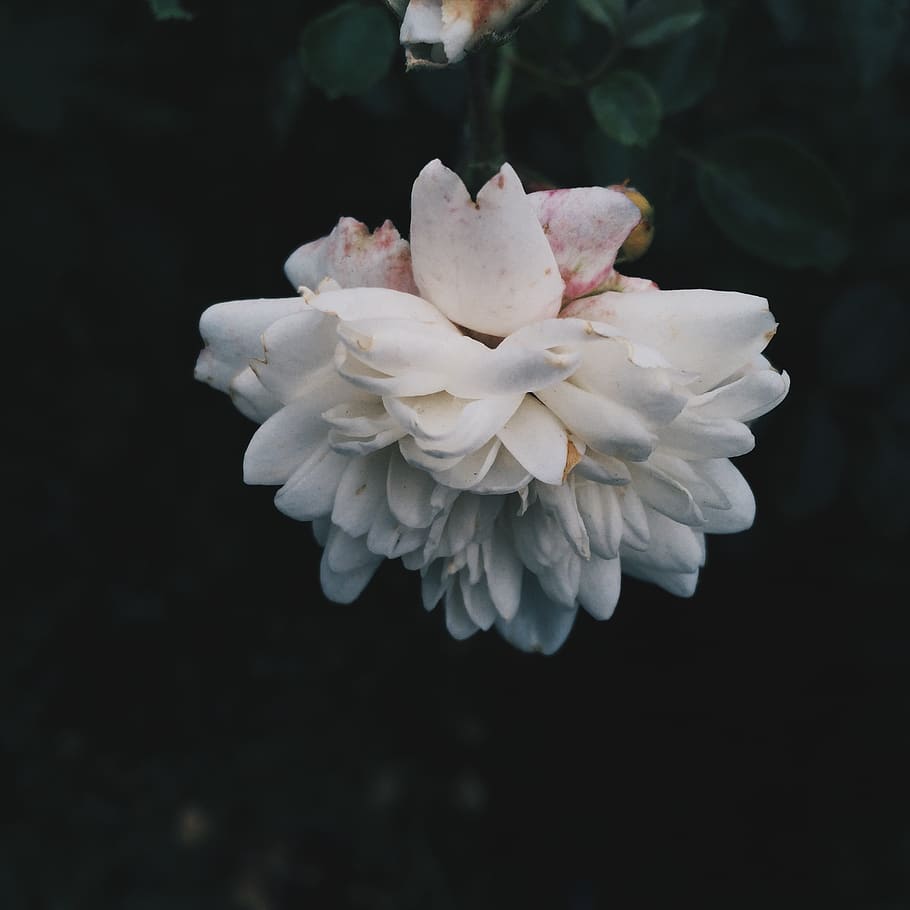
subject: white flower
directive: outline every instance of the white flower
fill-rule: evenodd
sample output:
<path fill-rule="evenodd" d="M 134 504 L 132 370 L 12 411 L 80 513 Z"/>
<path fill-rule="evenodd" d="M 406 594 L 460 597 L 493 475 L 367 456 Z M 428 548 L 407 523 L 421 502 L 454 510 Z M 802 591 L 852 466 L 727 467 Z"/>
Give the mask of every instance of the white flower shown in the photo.
<path fill-rule="evenodd" d="M 748 485 L 728 459 L 749 451 L 755 443 L 747 423 L 780 403 L 790 384 L 761 354 L 777 327 L 764 299 L 743 294 L 700 290 L 659 291 L 651 282 L 622 276 L 613 269 L 616 252 L 640 220 L 640 211 L 624 194 L 601 186 L 527 194 L 508 164 L 472 200 L 458 176 L 434 160 L 413 184 L 410 248 L 388 221 L 373 234 L 353 219 L 342 219 L 331 235 L 301 247 L 287 260 L 286 273 L 302 296 L 216 304 L 203 315 L 200 328 L 206 344 L 197 365 L 196 377 L 229 394 L 243 413 L 261 424 L 245 453 L 245 481 L 280 485 L 275 505 L 292 518 L 311 522 L 324 550 L 321 566 L 322 589 L 335 602 L 357 598 L 383 559 L 396 557 L 421 574 L 425 607 L 444 601 L 447 627 L 457 639 L 494 626 L 521 649 L 552 653 L 564 642 L 580 605 L 599 620 L 609 618 L 619 597 L 621 571 L 684 597 L 692 595 L 705 554 L 705 533 L 739 532 L 752 524 L 755 503 Z"/>
<path fill-rule="evenodd" d="M 538 10 L 547 0 L 387 0 L 388 5 L 402 18 L 400 40 L 405 49 L 407 66 L 443 66 L 460 61 L 477 43 L 486 38 L 501 40 L 512 31 L 517 20 Z"/>

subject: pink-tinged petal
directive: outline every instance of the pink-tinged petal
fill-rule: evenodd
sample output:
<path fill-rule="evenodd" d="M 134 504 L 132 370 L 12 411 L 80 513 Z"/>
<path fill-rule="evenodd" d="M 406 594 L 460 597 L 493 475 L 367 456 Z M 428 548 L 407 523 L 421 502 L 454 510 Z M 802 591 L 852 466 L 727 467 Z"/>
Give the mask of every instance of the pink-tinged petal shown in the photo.
<path fill-rule="evenodd" d="M 328 236 L 301 246 L 288 258 L 284 271 L 294 288 L 306 287 L 315 289 L 326 277 L 334 280 L 343 288 L 366 287 L 389 288 L 409 293 L 416 293 L 411 267 L 410 248 L 389 220 L 372 233 L 360 222 L 345 216 Z"/>
<path fill-rule="evenodd" d="M 424 167 L 413 187 L 411 236 L 414 276 L 421 293 L 455 323 L 478 332 L 503 337 L 523 325 L 558 315 L 564 286 L 543 230 L 514 170 L 508 164 L 480 190 L 475 203 L 459 177 L 437 160 Z"/>
<path fill-rule="evenodd" d="M 569 438 L 564 426 L 548 409 L 532 396 L 526 395 L 518 409 L 498 432 L 499 439 L 520 464 L 537 479 L 547 484 L 562 484 L 569 460 Z"/>
<path fill-rule="evenodd" d="M 536 578 L 526 573 L 523 583 L 521 606 L 513 619 L 507 621 L 499 619 L 495 627 L 506 640 L 523 651 L 541 653 L 549 655 L 558 650 L 567 638 L 574 622 L 577 610 L 563 608 L 552 602 L 545 594 Z"/>
<path fill-rule="evenodd" d="M 602 559 L 596 556 L 582 565 L 578 597 L 580 604 L 590 615 L 599 620 L 606 620 L 612 616 L 619 598 L 621 582 L 621 566 L 619 558 Z"/>
<path fill-rule="evenodd" d="M 601 289 L 613 272 L 613 265 L 620 247 L 641 220 L 641 213 L 637 206 L 622 193 L 603 187 L 582 187 L 532 193 L 528 196 L 553 252 L 565 285 L 564 300 L 569 301 Z"/>
<path fill-rule="evenodd" d="M 269 325 L 281 318 L 304 309 L 307 305 L 301 297 L 234 301 L 213 305 L 204 312 L 200 320 L 200 331 L 206 346 L 200 354 L 195 369 L 195 378 L 225 393 L 233 378 L 248 366 L 251 360 L 262 356 L 261 335 Z"/>
<path fill-rule="evenodd" d="M 699 376 L 690 388 L 697 393 L 712 388 L 763 350 L 774 335 L 776 324 L 765 299 L 741 293 L 704 290 L 673 290 L 627 294 L 611 292 L 575 301 L 563 311 L 565 315 L 606 322 L 632 341 L 656 349 L 677 368 Z"/>

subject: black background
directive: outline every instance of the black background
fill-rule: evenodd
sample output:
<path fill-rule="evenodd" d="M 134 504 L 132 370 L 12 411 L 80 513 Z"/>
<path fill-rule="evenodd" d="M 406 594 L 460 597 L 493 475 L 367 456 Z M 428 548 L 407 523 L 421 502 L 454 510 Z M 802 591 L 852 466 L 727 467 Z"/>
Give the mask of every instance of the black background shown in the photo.
<path fill-rule="evenodd" d="M 416 575 L 387 563 L 357 604 L 340 607 L 322 599 L 312 533 L 276 512 L 268 489 L 242 486 L 240 462 L 253 428 L 224 397 L 192 380 L 201 310 L 219 300 L 288 295 L 280 266 L 295 245 L 327 233 L 342 214 L 407 229 L 410 182 L 430 158 L 459 156 L 462 73 L 406 78 L 399 68 L 365 98 L 331 101 L 295 77 L 294 50 L 302 23 L 330 4 L 200 3 L 194 22 L 156 22 L 142 3 L 87 0 L 79 5 L 8 4 L 3 32 L 4 319 L 8 589 L 0 637 L 3 854 L 0 858 L 2 908 L 386 908 L 827 907 L 892 909 L 910 906 L 907 548 L 908 388 L 906 314 L 884 327 L 866 296 L 906 293 L 906 105 L 898 89 L 904 63 L 874 90 L 843 95 L 817 75 L 803 94 L 781 87 L 778 68 L 827 60 L 813 25 L 803 43 L 784 44 L 760 4 L 740 4 L 718 87 L 671 127 L 696 142 L 722 123 L 770 126 L 798 134 L 851 189 L 855 247 L 834 272 L 780 270 L 738 251 L 706 219 L 684 169 L 661 201 L 655 247 L 633 270 L 668 286 L 728 287 L 767 295 L 782 327 L 767 353 L 793 377 L 791 398 L 756 426 L 757 451 L 738 462 L 756 491 L 759 518 L 749 533 L 710 540 L 707 568 L 691 602 L 629 580 L 609 624 L 581 615 L 566 645 L 550 659 L 518 654 L 492 633 L 459 644 L 448 638 L 440 611 L 424 614 Z M 520 109 L 509 124 L 510 147 L 565 184 L 589 182 L 578 140 L 587 125 L 545 102 Z"/>

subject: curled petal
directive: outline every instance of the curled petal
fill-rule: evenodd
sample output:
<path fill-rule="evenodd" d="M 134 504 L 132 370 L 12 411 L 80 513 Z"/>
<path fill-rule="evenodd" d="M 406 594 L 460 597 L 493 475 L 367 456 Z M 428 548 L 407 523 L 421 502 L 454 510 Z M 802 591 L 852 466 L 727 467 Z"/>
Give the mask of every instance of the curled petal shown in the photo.
<path fill-rule="evenodd" d="M 563 311 L 564 315 L 598 320 L 611 324 L 626 337 L 660 351 L 676 368 L 699 375 L 692 389 L 699 392 L 712 388 L 765 348 L 776 330 L 776 324 L 765 299 L 741 293 L 704 290 L 670 290 L 628 294 L 611 292 L 575 301 Z"/>
<path fill-rule="evenodd" d="M 287 278 L 295 288 L 316 288 L 326 277 L 336 281 L 342 288 L 365 287 L 389 288 L 409 293 L 416 293 L 411 267 L 410 249 L 407 241 L 403 240 L 391 222 L 387 221 L 371 234 L 365 224 L 350 218 L 342 218 L 329 235 L 300 247 L 290 256 L 285 264 Z"/>
<path fill-rule="evenodd" d="M 619 249 L 642 218 L 637 206 L 621 192 L 603 187 L 584 187 L 532 193 L 528 197 L 544 230 L 565 284 L 564 299 L 570 301 L 600 289 L 612 275 L 614 262 Z"/>
<path fill-rule="evenodd" d="M 710 418 L 732 419 L 744 422 L 756 419 L 777 406 L 787 394 L 790 384 L 790 379 L 786 372 L 781 373 L 769 368 L 754 372 L 750 372 L 735 380 L 692 398 L 688 403 L 688 408 L 702 416 Z"/>
<path fill-rule="evenodd" d="M 710 533 L 736 533 L 748 529 L 753 523 L 756 509 L 754 496 L 746 480 L 736 467 L 727 458 L 693 463 L 693 467 L 718 489 L 729 504 L 726 509 L 703 508 L 705 519 L 704 531 Z"/>
<path fill-rule="evenodd" d="M 206 346 L 200 354 L 194 372 L 195 378 L 210 385 L 220 391 L 226 392 L 233 378 L 248 366 L 250 361 L 262 355 L 261 335 L 269 325 L 281 318 L 304 309 L 307 304 L 299 297 L 266 300 L 248 300 L 219 303 L 208 308 L 201 316 L 199 329 Z"/>
<path fill-rule="evenodd" d="M 454 322 L 478 332 L 503 337 L 523 325 L 558 315 L 564 285 L 543 231 L 514 170 L 507 164 L 482 188 L 474 202 L 459 177 L 437 160 L 424 167 L 413 187 L 411 232 L 414 275 L 422 294 Z"/>
<path fill-rule="evenodd" d="M 236 375 L 230 383 L 228 390 L 230 396 L 234 404 L 243 415 L 258 423 L 262 423 L 275 413 L 282 407 L 282 403 L 264 387 L 251 368 L 247 367 Z"/>

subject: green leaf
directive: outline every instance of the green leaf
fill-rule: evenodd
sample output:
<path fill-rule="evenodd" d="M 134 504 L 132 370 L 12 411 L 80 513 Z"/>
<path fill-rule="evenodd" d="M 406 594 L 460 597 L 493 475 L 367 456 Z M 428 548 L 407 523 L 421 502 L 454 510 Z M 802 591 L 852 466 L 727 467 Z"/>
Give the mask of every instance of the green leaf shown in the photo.
<path fill-rule="evenodd" d="M 767 133 L 753 133 L 720 140 L 699 163 L 698 186 L 701 199 L 711 218 L 730 239 L 752 254 L 772 263 L 791 268 L 811 266 L 829 270 L 843 260 L 849 249 L 849 208 L 844 190 L 824 164 L 801 146 L 785 138 Z"/>
<path fill-rule="evenodd" d="M 625 145 L 647 145 L 658 133 L 661 114 L 660 99 L 648 80 L 639 73 L 628 70 L 618 70 L 611 73 L 589 91 L 588 101 L 596 123 L 604 133 Z"/>
<path fill-rule="evenodd" d="M 160 21 L 169 20 L 193 20 L 193 14 L 186 10 L 183 6 L 182 0 L 147 0 L 155 19 Z"/>
<path fill-rule="evenodd" d="M 626 17 L 624 25 L 625 44 L 634 48 L 648 47 L 668 40 L 695 25 L 705 15 L 702 0 L 639 0 Z"/>
<path fill-rule="evenodd" d="M 864 0 L 860 5 L 853 0 L 838 0 L 835 27 L 839 43 L 844 50 L 848 66 L 857 74 L 862 85 L 869 87 L 881 81 L 893 64 L 906 22 L 910 0 Z"/>
<path fill-rule="evenodd" d="M 397 36 L 389 15 L 378 5 L 364 5 L 358 2 L 346 2 L 310 22 L 301 36 L 301 55 L 310 79 L 331 98 L 363 93 L 385 75 L 397 46 Z"/>
<path fill-rule="evenodd" d="M 665 114 L 677 113 L 693 106 L 713 87 L 717 69 L 726 39 L 727 22 L 720 13 L 710 15 L 667 47 L 648 51 L 639 65 L 654 86 L 661 100 L 663 110 Z"/>
<path fill-rule="evenodd" d="M 596 22 L 607 27 L 614 32 L 618 30 L 627 13 L 627 0 L 577 0 L 579 6 L 583 12 Z"/>

